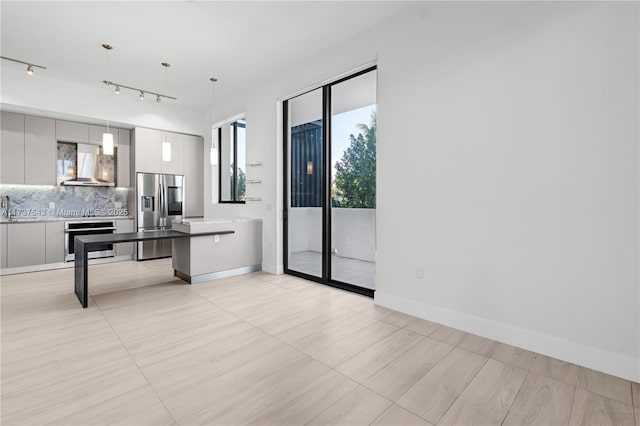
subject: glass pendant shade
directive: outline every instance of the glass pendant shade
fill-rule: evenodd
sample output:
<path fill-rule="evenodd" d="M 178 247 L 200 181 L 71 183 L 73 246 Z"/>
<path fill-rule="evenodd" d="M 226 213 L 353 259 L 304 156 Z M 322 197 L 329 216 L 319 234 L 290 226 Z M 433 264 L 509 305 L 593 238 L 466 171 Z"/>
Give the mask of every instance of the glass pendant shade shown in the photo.
<path fill-rule="evenodd" d="M 168 141 L 164 141 L 162 144 L 162 160 L 166 162 L 172 161 L 171 160 L 171 143 Z"/>
<path fill-rule="evenodd" d="M 102 137 L 103 145 L 103 155 L 114 155 L 114 146 L 113 135 L 110 133 L 103 133 Z"/>
<path fill-rule="evenodd" d="M 218 153 L 216 148 L 212 147 L 210 149 L 210 163 L 212 166 L 216 166 L 218 163 Z"/>

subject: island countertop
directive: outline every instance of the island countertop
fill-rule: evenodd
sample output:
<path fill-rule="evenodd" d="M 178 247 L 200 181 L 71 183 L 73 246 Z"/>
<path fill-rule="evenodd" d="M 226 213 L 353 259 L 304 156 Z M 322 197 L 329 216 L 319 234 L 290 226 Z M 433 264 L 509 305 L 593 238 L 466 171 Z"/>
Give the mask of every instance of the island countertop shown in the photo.
<path fill-rule="evenodd" d="M 180 220 L 174 220 L 173 224 L 174 223 L 195 226 L 203 225 L 220 224 L 224 224 L 245 222 L 256 221 L 261 221 L 263 220 L 258 218 L 238 217 L 211 217 L 207 218 L 188 218 Z"/>
<path fill-rule="evenodd" d="M 173 220 L 172 229 L 186 233 L 195 233 L 206 232 L 220 229 L 220 225 L 227 227 L 234 224 L 250 223 L 255 222 L 262 222 L 263 219 L 243 217 L 212 217 L 206 218 L 188 218 L 180 220 Z"/>

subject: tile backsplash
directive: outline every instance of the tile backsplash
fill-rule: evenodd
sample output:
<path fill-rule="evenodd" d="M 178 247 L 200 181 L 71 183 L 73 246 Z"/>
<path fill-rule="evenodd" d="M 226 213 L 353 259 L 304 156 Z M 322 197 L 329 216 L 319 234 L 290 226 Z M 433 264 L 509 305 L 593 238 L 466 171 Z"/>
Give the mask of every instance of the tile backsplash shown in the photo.
<path fill-rule="evenodd" d="M 128 191 L 133 189 L 112 187 L 52 186 L 30 185 L 18 185 L 0 184 L 0 195 L 9 197 L 8 207 L 11 217 L 20 218 L 84 217 L 89 216 L 126 216 L 134 214 L 127 208 L 127 201 Z M 7 216 L 6 208 L 0 208 L 1 216 Z"/>

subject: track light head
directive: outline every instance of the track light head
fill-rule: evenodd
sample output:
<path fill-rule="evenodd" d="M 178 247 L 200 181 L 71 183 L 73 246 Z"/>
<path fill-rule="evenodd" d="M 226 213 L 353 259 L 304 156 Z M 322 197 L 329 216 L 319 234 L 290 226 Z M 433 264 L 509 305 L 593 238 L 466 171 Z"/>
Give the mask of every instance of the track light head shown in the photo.
<path fill-rule="evenodd" d="M 140 91 L 139 98 L 141 100 L 145 99 L 144 98 L 144 92 L 142 91 Z"/>
<path fill-rule="evenodd" d="M 27 70 L 26 69 L 27 74 L 32 75 L 34 74 L 34 70 L 32 65 L 28 65 Z"/>
<path fill-rule="evenodd" d="M 157 94 L 156 101 L 156 102 L 160 103 L 161 101 L 161 97 L 158 95 Z"/>
<path fill-rule="evenodd" d="M 116 94 L 120 94 L 120 86 L 118 85 L 116 85 L 115 92 Z"/>

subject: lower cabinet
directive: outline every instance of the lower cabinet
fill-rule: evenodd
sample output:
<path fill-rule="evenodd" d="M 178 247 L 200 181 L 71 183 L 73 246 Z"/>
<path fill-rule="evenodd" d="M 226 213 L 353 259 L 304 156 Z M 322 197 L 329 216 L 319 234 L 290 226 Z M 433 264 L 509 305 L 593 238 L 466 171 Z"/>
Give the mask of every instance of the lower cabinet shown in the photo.
<path fill-rule="evenodd" d="M 8 226 L 7 239 L 7 246 L 11 248 L 7 253 L 7 267 L 17 267 L 44 264 L 46 259 L 45 252 L 45 223 L 40 222 L 38 223 L 15 223 Z"/>
<path fill-rule="evenodd" d="M 54 222 L 47 222 L 45 228 L 46 235 L 45 236 L 45 259 L 46 263 L 55 263 L 64 261 L 64 222 L 58 221 Z"/>
<path fill-rule="evenodd" d="M 134 247 L 132 242 L 130 243 L 120 243 L 115 245 L 116 256 L 132 256 Z M 133 232 L 133 219 L 128 219 L 124 220 L 116 220 L 116 233 L 122 233 Z"/>
<path fill-rule="evenodd" d="M 2 224 L 0 227 L 0 238 L 1 242 L 0 255 L 0 268 L 5 269 L 7 266 L 7 229 L 8 225 Z"/>
<path fill-rule="evenodd" d="M 9 268 L 48 264 L 64 262 L 65 242 L 64 221 L 50 221 L 46 222 L 0 224 L 1 249 L 0 254 L 1 268 Z M 115 245 L 116 256 L 133 256 L 134 243 L 121 243 Z M 117 233 L 133 232 L 133 219 L 115 220 Z"/>

